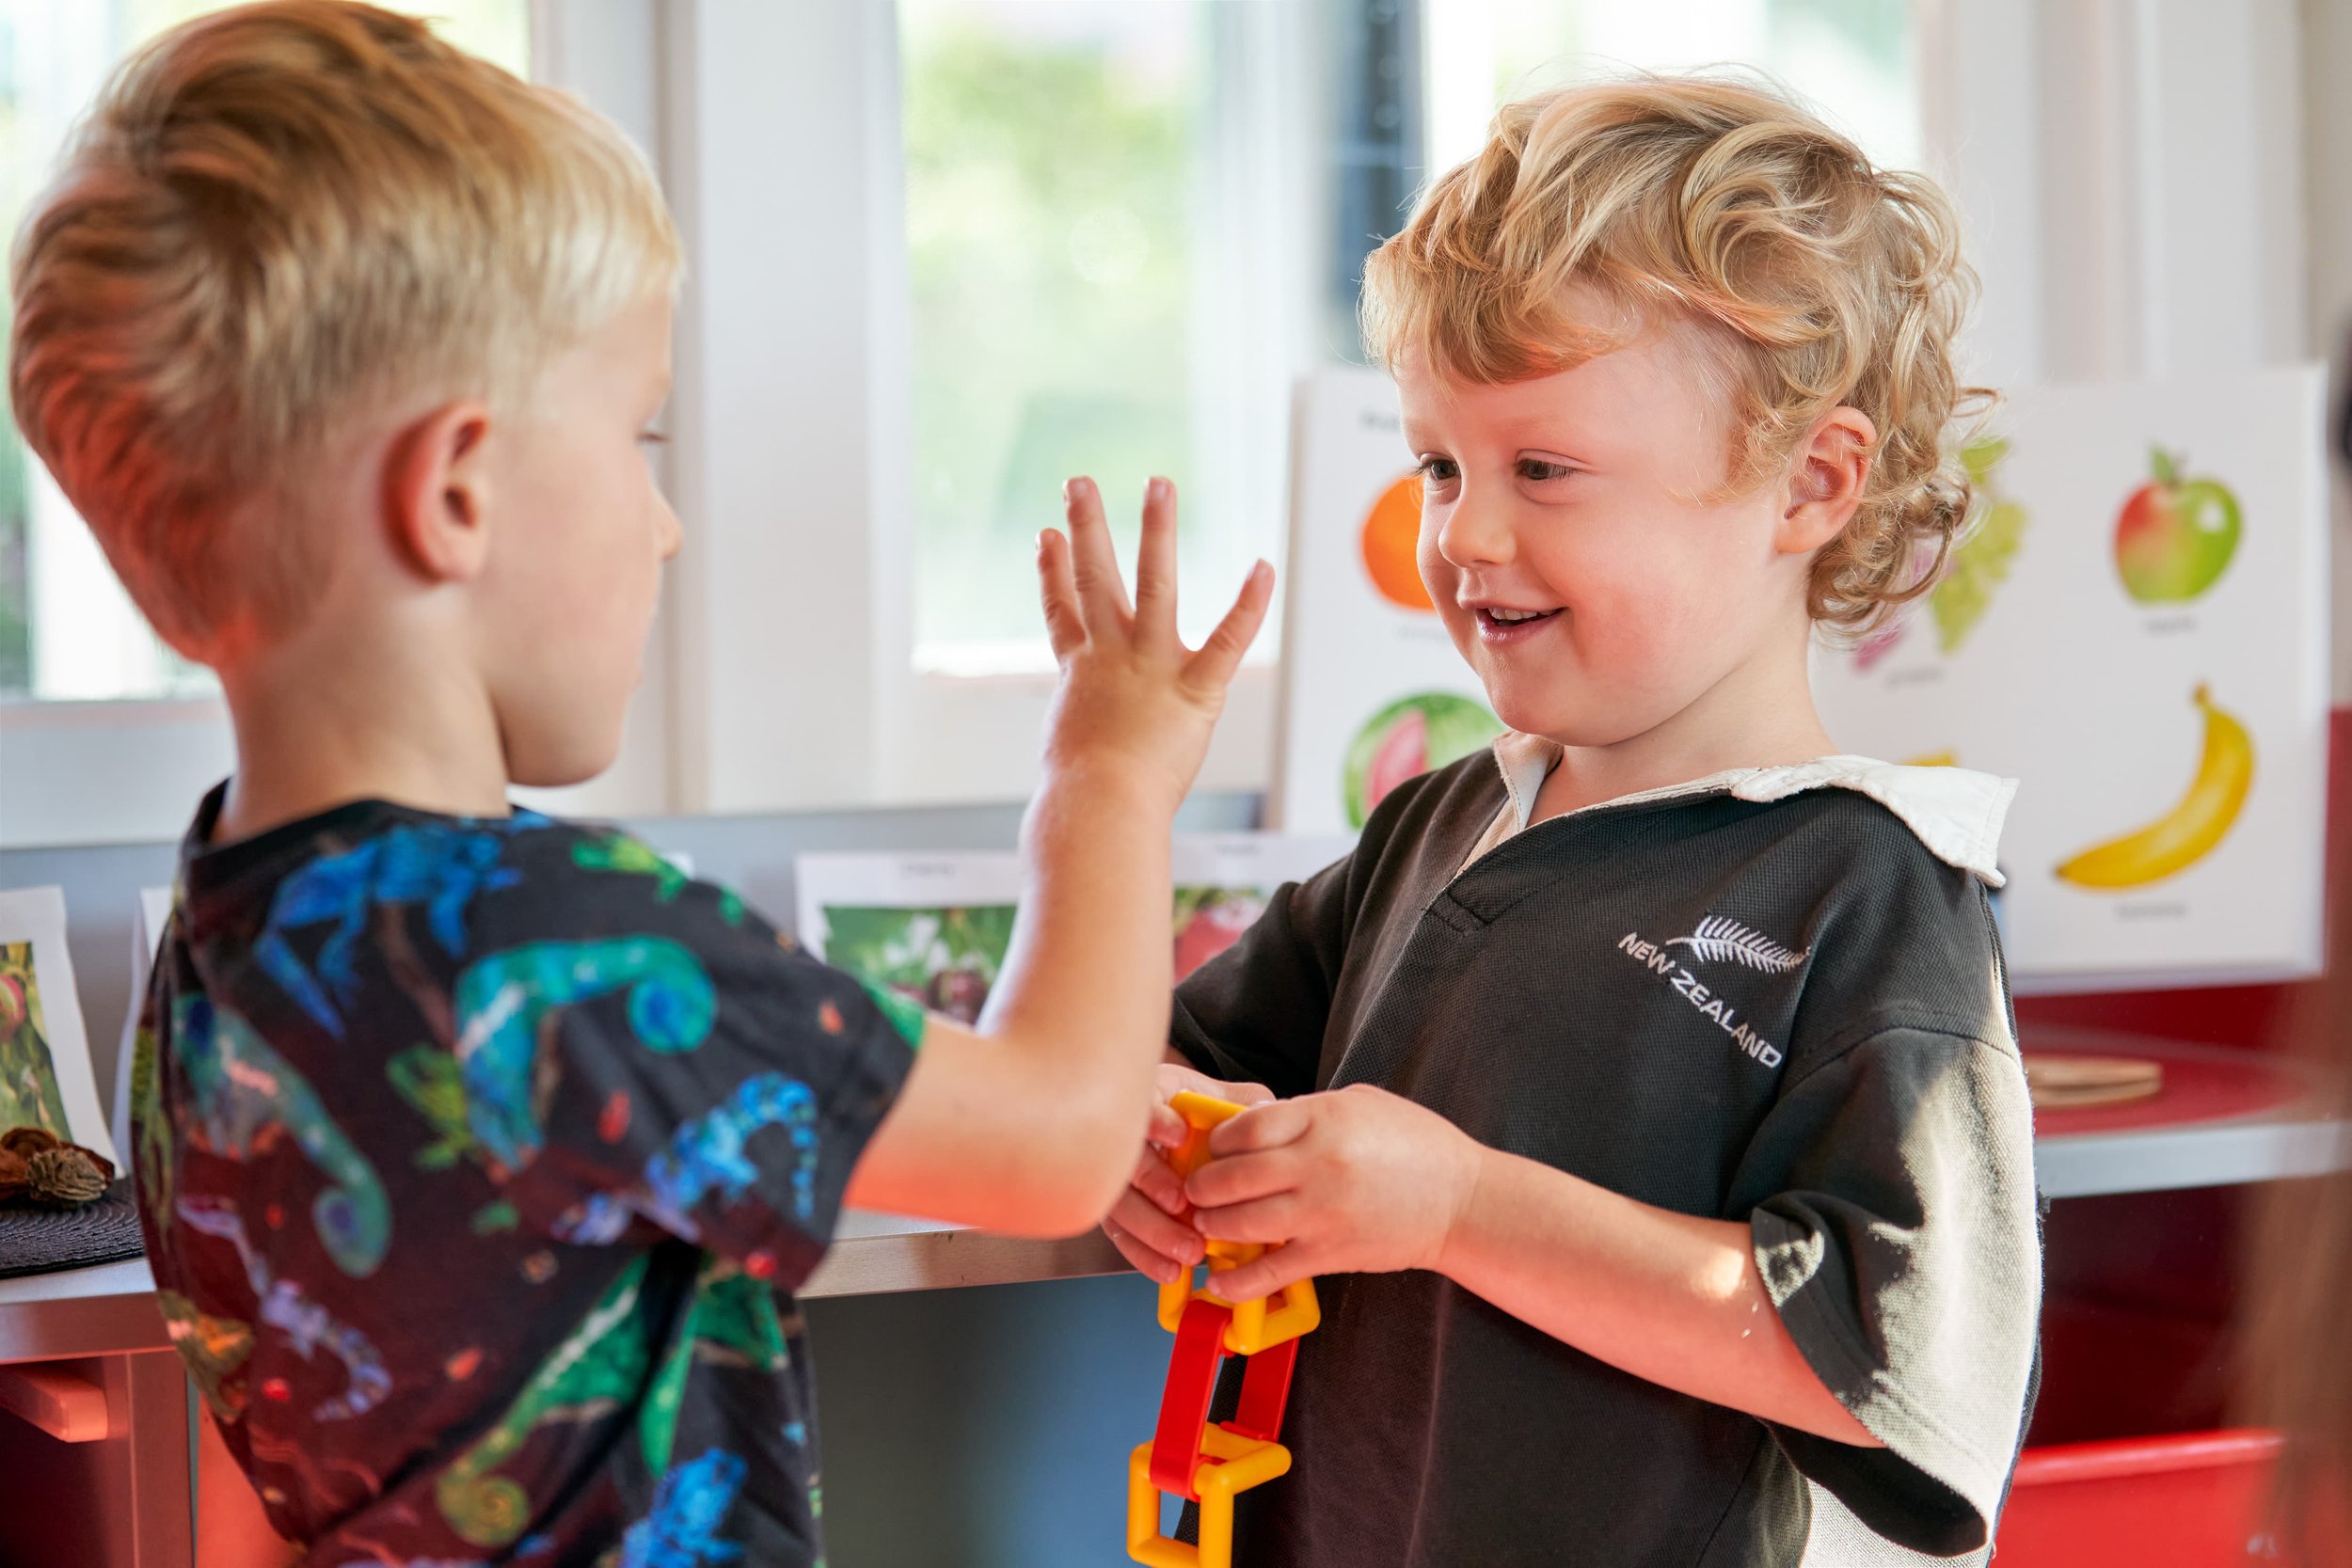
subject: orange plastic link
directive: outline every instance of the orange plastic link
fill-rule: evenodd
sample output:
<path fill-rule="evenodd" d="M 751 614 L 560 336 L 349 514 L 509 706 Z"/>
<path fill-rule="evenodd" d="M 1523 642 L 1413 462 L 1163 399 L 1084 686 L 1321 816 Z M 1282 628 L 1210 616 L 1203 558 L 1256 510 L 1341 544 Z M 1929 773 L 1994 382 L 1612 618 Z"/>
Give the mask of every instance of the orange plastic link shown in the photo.
<path fill-rule="evenodd" d="M 1199 1283 L 1199 1272 L 1190 1270 L 1160 1287 L 1157 1316 L 1163 1328 L 1174 1334 L 1182 1321 L 1186 1302 L 1197 1297 L 1232 1309 L 1224 1342 L 1229 1354 L 1249 1355 L 1299 1338 L 1320 1325 L 1320 1309 L 1311 1280 L 1295 1281 L 1269 1298 L 1235 1304 L 1215 1292 L 1215 1275 L 1258 1259 L 1268 1250 L 1263 1244 L 1208 1239 L 1204 1243 L 1207 1284 Z M 1187 1136 L 1168 1158 L 1179 1179 L 1187 1179 L 1209 1161 L 1209 1132 L 1245 1107 L 1207 1096 L 1184 1091 L 1173 1097 L 1169 1104 L 1187 1124 Z"/>

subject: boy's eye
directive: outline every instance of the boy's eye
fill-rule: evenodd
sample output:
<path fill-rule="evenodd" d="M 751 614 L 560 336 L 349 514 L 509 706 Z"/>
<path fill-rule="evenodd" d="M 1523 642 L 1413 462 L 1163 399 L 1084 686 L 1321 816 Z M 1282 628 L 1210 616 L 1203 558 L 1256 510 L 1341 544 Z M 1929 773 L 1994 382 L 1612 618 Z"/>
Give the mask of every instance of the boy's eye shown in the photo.
<path fill-rule="evenodd" d="M 1458 466 L 1453 459 L 1428 455 L 1421 460 L 1419 470 L 1424 482 L 1442 484 L 1452 483 L 1458 475 Z"/>
<path fill-rule="evenodd" d="M 666 433 L 651 429 L 642 430 L 637 437 L 638 443 L 657 446 L 668 444 L 670 438 Z"/>
<path fill-rule="evenodd" d="M 1568 465 L 1533 458 L 1521 458 L 1517 467 L 1521 477 L 1532 482 L 1540 483 L 1563 479 L 1572 475 L 1576 470 Z"/>

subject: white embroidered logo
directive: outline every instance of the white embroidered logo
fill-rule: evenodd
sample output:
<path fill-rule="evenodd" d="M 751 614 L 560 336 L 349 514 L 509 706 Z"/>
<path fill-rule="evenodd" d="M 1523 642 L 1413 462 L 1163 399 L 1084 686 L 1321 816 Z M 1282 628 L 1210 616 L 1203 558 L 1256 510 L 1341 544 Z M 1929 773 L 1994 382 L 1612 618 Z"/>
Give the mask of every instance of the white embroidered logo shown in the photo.
<path fill-rule="evenodd" d="M 1709 916 L 1701 920 L 1692 935 L 1657 943 L 1629 931 L 1615 944 L 1618 950 L 1667 983 L 1701 1015 L 1720 1028 L 1738 1051 L 1768 1069 L 1781 1065 L 1784 1053 L 1741 1018 L 1732 1003 L 1712 990 L 1668 950 L 1680 945 L 1690 950 L 1693 962 L 1726 961 L 1769 974 L 1786 974 L 1797 968 L 1810 953 L 1795 951 L 1725 917 Z"/>
<path fill-rule="evenodd" d="M 1785 974 L 1796 969 L 1809 955 L 1809 951 L 1795 951 L 1728 917 L 1709 916 L 1701 919 L 1692 935 L 1669 940 L 1662 945 L 1689 947 L 1694 958 L 1704 961 L 1730 961 L 1768 974 Z"/>

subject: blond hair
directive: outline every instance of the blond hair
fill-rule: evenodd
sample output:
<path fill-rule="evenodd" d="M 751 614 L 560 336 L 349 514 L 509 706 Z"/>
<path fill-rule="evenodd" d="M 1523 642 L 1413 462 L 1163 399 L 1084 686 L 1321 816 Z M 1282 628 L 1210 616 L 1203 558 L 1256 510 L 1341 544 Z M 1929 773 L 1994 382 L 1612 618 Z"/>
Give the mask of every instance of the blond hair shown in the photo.
<path fill-rule="evenodd" d="M 120 68 L 71 141 L 54 182 L 24 223 L 12 259 L 11 396 L 19 429 L 89 525 L 136 603 L 167 642 L 199 659 L 296 621 L 334 547 L 286 492 L 324 440 L 369 407 L 417 395 L 524 399 L 548 359 L 678 278 L 680 245 L 649 168 L 616 129 L 569 96 L 524 82 L 437 39 L 420 21 L 344 0 L 274 0 L 202 17 L 166 33 Z"/>
<path fill-rule="evenodd" d="M 1960 252 L 1957 217 L 1947 197 L 1925 177 L 1877 169 L 1854 145 L 1772 89 L 1712 75 L 1637 77 L 1541 93 L 1501 109 L 1483 151 L 1434 182 L 1405 229 L 1379 247 L 1367 264 L 1361 310 L 1368 347 L 1390 369 L 1410 355 L 1458 379 L 1499 385 L 1557 372 L 1624 342 L 1628 333 L 1572 314 L 1570 285 L 1596 286 L 1644 325 L 1694 323 L 1729 351 L 1718 356 L 1735 404 L 1734 494 L 1779 470 L 1820 417 L 1843 404 L 1867 414 L 1879 432 L 1866 491 L 1851 521 L 1813 560 L 1808 610 L 1817 622 L 1857 635 L 1931 586 L 1970 508 L 1970 484 L 1947 440 L 1955 417 L 1991 395 L 1958 384 L 1951 348 L 1976 283 Z"/>

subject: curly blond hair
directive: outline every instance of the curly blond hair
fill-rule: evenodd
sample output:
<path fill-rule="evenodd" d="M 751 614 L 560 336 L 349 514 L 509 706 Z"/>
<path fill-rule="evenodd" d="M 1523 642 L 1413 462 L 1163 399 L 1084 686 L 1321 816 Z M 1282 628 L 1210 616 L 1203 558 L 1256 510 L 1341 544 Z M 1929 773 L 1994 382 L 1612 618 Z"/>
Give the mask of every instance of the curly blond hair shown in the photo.
<path fill-rule="evenodd" d="M 342 0 L 274 0 L 205 16 L 166 33 L 119 69 L 71 142 L 52 187 L 34 203 L 13 250 L 10 393 L 18 426 L 97 537 L 132 596 L 165 641 L 199 660 L 291 626 L 309 606 L 336 543 L 305 517 L 299 487 L 318 448 L 354 418 L 413 397 L 486 396 L 517 407 L 549 360 L 642 300 L 675 288 L 680 244 L 649 168 L 616 129 L 577 102 L 456 50 L 412 18 Z"/>
<path fill-rule="evenodd" d="M 1632 77 L 1534 95 L 1499 111 L 1484 150 L 1431 184 L 1406 226 L 1376 250 L 1366 266 L 1361 316 L 1370 352 L 1390 369 L 1410 355 L 1460 380 L 1499 385 L 1561 372 L 1625 341 L 1626 330 L 1572 314 L 1570 285 L 1597 287 L 1640 324 L 1692 323 L 1724 348 L 1718 360 L 1736 409 L 1730 483 L 1738 494 L 1783 467 L 1820 417 L 1843 404 L 1866 413 L 1879 433 L 1864 495 L 1852 519 L 1813 560 L 1808 611 L 1829 630 L 1856 637 L 1932 586 L 1970 510 L 1971 482 L 1953 455 L 1955 420 L 1991 404 L 1990 390 L 1960 385 L 1951 351 L 1975 289 L 1951 201 L 1926 177 L 1878 168 L 1849 140 L 1769 87 L 1711 75 Z"/>

